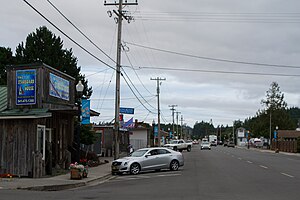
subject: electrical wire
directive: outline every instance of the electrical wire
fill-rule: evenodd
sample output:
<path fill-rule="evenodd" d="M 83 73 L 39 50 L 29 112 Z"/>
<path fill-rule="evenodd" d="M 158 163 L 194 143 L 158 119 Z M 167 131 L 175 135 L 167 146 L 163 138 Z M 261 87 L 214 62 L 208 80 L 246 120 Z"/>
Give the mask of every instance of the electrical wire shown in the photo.
<path fill-rule="evenodd" d="M 133 94 L 143 107 L 150 112 L 153 113 L 152 111 L 147 108 L 144 104 L 144 103 L 141 102 L 141 101 L 135 93 L 132 88 L 129 84 L 125 77 L 124 77 L 122 73 L 121 74 L 122 76 L 127 85 Z"/>
<path fill-rule="evenodd" d="M 137 75 L 136 69 L 135 71 L 132 63 L 126 51 L 125 50 L 125 54 L 129 63 L 135 74 L 139 81 L 143 87 L 148 93 L 152 95 L 152 94 L 145 86 L 141 80 L 138 74 Z"/>
<path fill-rule="evenodd" d="M 300 13 L 224 13 L 202 12 L 153 12 L 141 11 L 135 13 L 134 17 L 136 20 L 157 21 L 174 21 L 179 22 L 177 21 L 199 22 L 225 22 L 262 23 L 300 23 Z"/>
<path fill-rule="evenodd" d="M 30 7 L 43 18 L 50 24 L 55 28 L 62 34 L 66 37 L 76 45 L 88 54 L 103 64 L 112 69 L 115 70 L 115 68 L 111 66 L 93 54 L 77 42 L 64 32 L 57 26 L 53 23 L 40 12 L 26 0 L 22 0 Z"/>
<path fill-rule="evenodd" d="M 283 74 L 267 73 L 249 72 L 239 72 L 235 71 L 229 72 L 231 71 L 212 70 L 191 69 L 187 68 L 173 68 L 155 67 L 141 67 L 140 65 L 139 69 L 152 69 L 150 70 L 156 69 L 170 71 L 174 71 L 191 72 L 195 72 L 212 73 L 227 74 L 244 75 L 252 75 L 267 76 L 271 76 L 288 77 L 300 77 L 300 74 Z"/>
<path fill-rule="evenodd" d="M 124 73 L 125 74 L 127 78 L 135 89 L 140 96 L 145 102 L 146 103 L 151 107 L 154 109 L 157 109 L 153 107 L 143 96 L 138 90 L 135 86 L 133 82 L 131 81 L 130 77 L 129 77 L 124 69 L 125 68 L 121 68 Z"/>
<path fill-rule="evenodd" d="M 287 68 L 300 69 L 300 66 L 282 65 L 276 64 L 272 64 L 253 62 L 239 61 L 233 60 L 216 58 L 200 56 L 177 52 L 169 50 L 161 49 L 147 46 L 134 43 L 130 42 L 124 42 L 127 44 L 142 48 L 149 49 L 161 52 L 177 55 L 194 58 L 208 60 L 213 61 L 230 63 L 247 65 L 251 65 L 268 67 L 285 68 Z"/>
<path fill-rule="evenodd" d="M 72 22 L 54 5 L 50 0 L 46 0 L 59 14 L 73 26 L 78 32 L 82 35 L 94 46 L 107 57 L 113 62 L 116 64 L 116 61 L 113 59 L 106 53 L 97 45 L 85 34 Z"/>

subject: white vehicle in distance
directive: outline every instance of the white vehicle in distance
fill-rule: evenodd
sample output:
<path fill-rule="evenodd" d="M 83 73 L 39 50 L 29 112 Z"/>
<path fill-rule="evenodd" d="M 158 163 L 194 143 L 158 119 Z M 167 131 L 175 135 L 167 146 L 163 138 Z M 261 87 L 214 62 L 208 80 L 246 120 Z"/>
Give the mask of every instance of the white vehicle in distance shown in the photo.
<path fill-rule="evenodd" d="M 210 142 L 206 141 L 202 141 L 201 146 L 201 150 L 202 150 L 206 149 L 211 150 L 211 147 Z"/>
<path fill-rule="evenodd" d="M 186 151 L 190 152 L 192 147 L 192 143 L 187 143 L 182 139 L 178 139 L 180 140 L 171 140 L 169 144 L 165 144 L 164 147 L 171 149 L 175 151 L 179 151 L 182 152 L 184 150 L 188 150 Z"/>

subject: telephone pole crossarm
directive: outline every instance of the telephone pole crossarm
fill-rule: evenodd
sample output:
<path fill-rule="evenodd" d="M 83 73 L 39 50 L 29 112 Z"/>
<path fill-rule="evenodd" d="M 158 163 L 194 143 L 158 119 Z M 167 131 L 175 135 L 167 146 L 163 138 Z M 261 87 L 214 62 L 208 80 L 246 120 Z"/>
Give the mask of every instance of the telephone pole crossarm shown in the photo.
<path fill-rule="evenodd" d="M 119 3 L 115 1 L 110 3 L 111 2 L 104 1 L 104 5 L 107 6 L 114 6 L 119 5 Z M 126 0 L 121 4 L 126 5 L 138 5 L 138 4 L 137 0 L 134 2 L 129 2 Z"/>

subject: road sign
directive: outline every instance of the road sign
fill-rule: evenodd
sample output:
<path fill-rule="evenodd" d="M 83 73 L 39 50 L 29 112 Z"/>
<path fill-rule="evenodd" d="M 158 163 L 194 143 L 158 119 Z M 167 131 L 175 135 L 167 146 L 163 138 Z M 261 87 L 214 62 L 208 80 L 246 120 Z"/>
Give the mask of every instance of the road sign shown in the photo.
<path fill-rule="evenodd" d="M 128 108 L 120 107 L 120 113 L 125 114 L 134 114 L 134 108 Z"/>

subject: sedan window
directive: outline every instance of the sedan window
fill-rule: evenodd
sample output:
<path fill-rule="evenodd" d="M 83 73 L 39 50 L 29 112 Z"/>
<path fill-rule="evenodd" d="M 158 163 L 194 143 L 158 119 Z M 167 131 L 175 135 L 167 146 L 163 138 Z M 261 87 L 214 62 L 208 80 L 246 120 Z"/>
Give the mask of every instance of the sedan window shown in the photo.
<path fill-rule="evenodd" d="M 134 152 L 131 154 L 131 157 L 140 157 L 144 155 L 147 151 L 148 150 L 138 150 Z"/>
<path fill-rule="evenodd" d="M 152 155 L 158 155 L 158 151 L 155 149 L 153 150 L 151 150 L 150 153 Z"/>
<path fill-rule="evenodd" d="M 158 154 L 169 154 L 170 152 L 168 150 L 164 149 L 158 149 Z"/>

